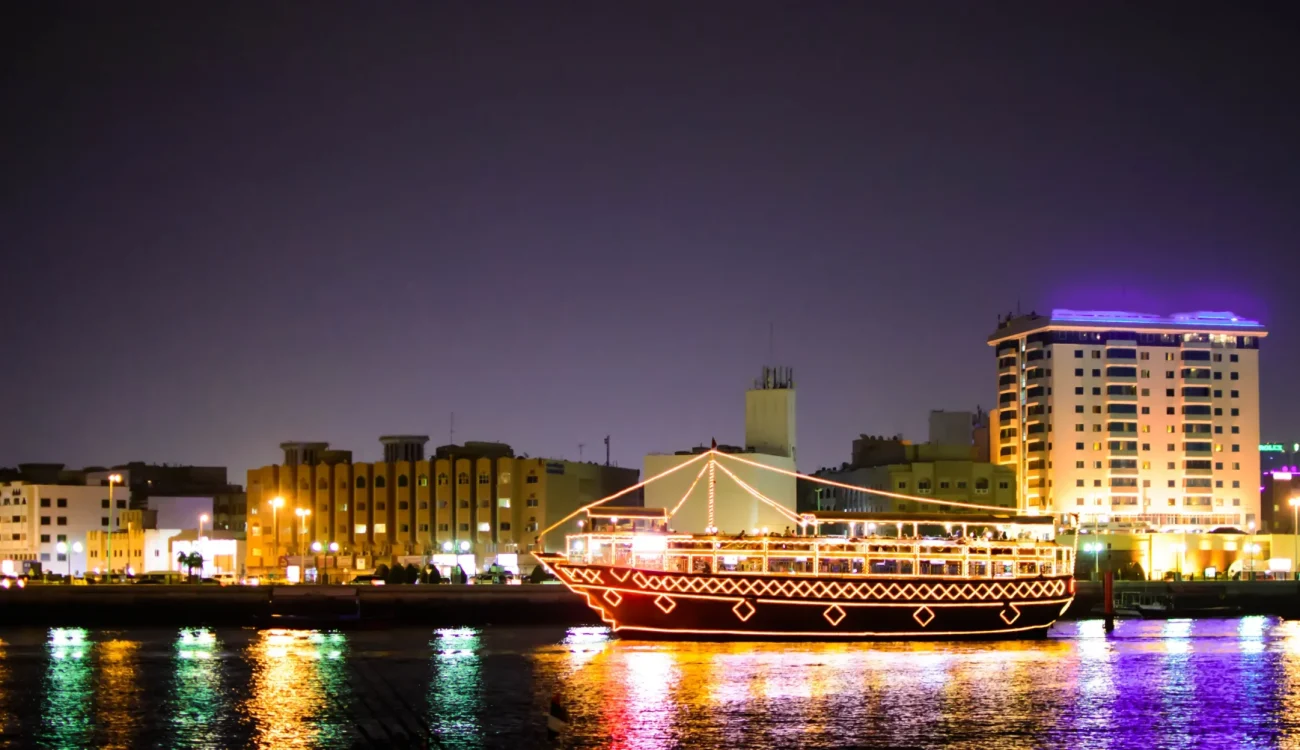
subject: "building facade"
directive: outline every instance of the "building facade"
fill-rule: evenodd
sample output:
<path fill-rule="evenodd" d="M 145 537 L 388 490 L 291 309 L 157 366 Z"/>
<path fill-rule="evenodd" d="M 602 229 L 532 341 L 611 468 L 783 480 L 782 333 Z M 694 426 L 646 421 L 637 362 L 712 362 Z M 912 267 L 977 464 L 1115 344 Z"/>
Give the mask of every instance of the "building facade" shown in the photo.
<path fill-rule="evenodd" d="M 119 489 L 112 502 L 117 506 L 116 513 L 110 514 L 108 488 L 73 484 L 37 484 L 20 481 L 0 483 L 0 562 L 9 561 L 9 569 L 21 569 L 24 563 L 40 563 L 43 570 L 61 574 L 71 571 L 74 575 L 85 572 L 90 564 L 87 554 L 87 534 L 110 529 L 110 515 L 115 515 L 113 528 L 124 528 L 128 499 Z M 60 541 L 68 545 L 69 552 L 59 553 L 56 547 Z M 77 543 L 81 544 L 82 552 L 72 551 Z"/>
<path fill-rule="evenodd" d="M 718 463 L 765 497 L 794 513 L 796 509 L 797 480 L 790 472 L 796 471 L 797 447 L 796 424 L 796 394 L 792 369 L 779 367 L 766 367 L 745 394 L 744 446 L 718 445 L 720 451 L 777 470 L 773 471 L 735 461 L 719 459 Z M 669 522 L 675 530 L 690 533 L 704 533 L 709 524 L 707 473 L 694 483 L 706 460 L 701 460 L 698 465 L 680 469 L 645 488 L 645 507 L 670 509 L 681 506 Z M 746 491 L 721 469 L 715 469 L 713 524 L 725 534 L 764 528 L 782 529 L 791 524 L 790 519 Z M 648 479 L 681 466 L 710 448 L 697 446 L 689 450 L 649 454 L 643 460 L 644 477 Z M 692 493 L 683 503 L 689 489 Z"/>
<path fill-rule="evenodd" d="M 1162 530 L 1207 529 L 1217 526 L 1245 526 L 1259 521 L 1259 345 L 1267 333 L 1262 324 L 1227 313 L 1198 312 L 1168 316 L 1129 313 L 1056 310 L 1049 316 L 1008 316 L 988 339 L 997 361 L 998 406 L 991 416 L 990 437 L 992 460 L 1016 470 L 1023 511 L 1079 516 L 1083 523 L 1124 516 Z"/>
<path fill-rule="evenodd" d="M 584 505 L 637 484 L 638 470 L 552 459 L 517 457 L 507 444 L 478 442 L 438 447 L 433 458 L 424 458 L 425 436 L 388 436 L 381 439 L 387 461 L 354 464 L 348 451 L 329 450 L 327 443 L 284 443 L 285 463 L 249 470 L 247 496 L 249 522 L 245 563 L 248 575 L 262 575 L 286 568 L 289 557 L 310 556 L 314 542 L 327 551 L 337 544 L 338 550 L 320 565 L 343 570 L 369 569 L 380 563 L 413 562 L 446 552 L 470 559 L 458 562 L 478 567 L 505 555 L 522 556 L 536 541 L 541 531 Z M 576 533 L 578 517 L 545 538 L 546 550 L 562 548 L 565 533 Z M 630 492 L 628 504 L 640 497 Z"/>
<path fill-rule="evenodd" d="M 1280 469 L 1264 472 L 1261 493 L 1261 518 L 1259 529 L 1263 532 L 1277 534 L 1296 534 L 1298 516 L 1300 516 L 1300 472 L 1291 471 L 1289 466 L 1285 471 Z"/>
<path fill-rule="evenodd" d="M 858 463 L 837 470 L 825 469 L 815 472 L 817 476 L 833 481 L 863 487 L 863 491 L 806 483 L 808 495 L 804 501 L 806 511 L 829 510 L 851 512 L 962 512 L 960 507 L 922 503 L 869 493 L 866 489 L 926 497 L 943 501 L 1017 508 L 1015 467 L 978 461 L 976 448 L 969 443 L 946 444 L 935 442 L 915 445 L 897 438 L 871 438 L 865 435 L 853 442 Z M 966 414 L 963 433 L 970 430 L 970 415 Z M 932 437 L 944 437 L 946 432 L 932 430 Z"/>

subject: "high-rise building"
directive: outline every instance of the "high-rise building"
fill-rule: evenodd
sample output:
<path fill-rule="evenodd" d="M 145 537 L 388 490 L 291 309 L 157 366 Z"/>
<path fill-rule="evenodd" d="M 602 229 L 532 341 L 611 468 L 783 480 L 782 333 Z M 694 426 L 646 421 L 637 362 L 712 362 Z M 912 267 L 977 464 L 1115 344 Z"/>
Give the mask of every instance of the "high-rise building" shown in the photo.
<path fill-rule="evenodd" d="M 1056 310 L 1050 315 L 1007 316 L 988 339 L 996 354 L 999 401 L 991 419 L 990 440 L 993 461 L 1016 467 L 1022 508 L 1029 513 L 1076 514 L 1084 524 L 1122 517 L 1161 529 L 1192 530 L 1257 523 L 1260 507 L 1258 352 L 1266 331 L 1260 323 L 1228 313 L 1200 312 L 1162 316 L 1124 312 Z"/>

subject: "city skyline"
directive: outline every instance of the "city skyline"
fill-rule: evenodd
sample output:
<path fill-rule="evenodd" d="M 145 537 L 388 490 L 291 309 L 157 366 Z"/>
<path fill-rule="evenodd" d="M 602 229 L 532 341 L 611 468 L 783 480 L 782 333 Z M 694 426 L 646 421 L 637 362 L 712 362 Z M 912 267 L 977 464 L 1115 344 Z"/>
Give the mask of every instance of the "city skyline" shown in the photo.
<path fill-rule="evenodd" d="M 605 434 L 619 466 L 638 467 L 645 454 L 741 438 L 745 387 L 764 364 L 794 367 L 800 394 L 800 468 L 839 465 L 859 432 L 921 436 L 929 409 L 992 408 L 995 359 L 984 342 L 1000 314 L 1068 308 L 1150 311 L 1232 310 L 1270 327 L 1260 366 L 1263 439 L 1300 433 L 1300 406 L 1287 397 L 1288 374 L 1300 367 L 1291 279 L 1300 271 L 1296 132 L 1300 114 L 1288 70 L 1300 62 L 1279 18 L 1212 5 L 1168 23 L 1167 6 L 972 10 L 948 19 L 905 6 L 823 6 L 792 16 L 777 5 L 749 4 L 744 26 L 717 9 L 694 8 L 682 19 L 639 8 L 377 8 L 358 15 L 337 6 L 269 18 L 256 9 L 90 8 L 73 18 L 47 8 L 9 9 L 19 42 L 3 76 L 15 112 L 5 150 L 11 179 L 0 213 L 12 280 L 0 329 L 12 357 L 1 378 L 6 429 L 0 432 L 0 466 L 35 460 L 97 466 L 133 460 L 228 465 L 235 477 L 274 460 L 281 440 L 325 440 L 365 461 L 379 457 L 378 435 L 418 432 L 441 444 L 456 413 L 456 440 L 500 440 L 534 456 L 601 461 Z"/>

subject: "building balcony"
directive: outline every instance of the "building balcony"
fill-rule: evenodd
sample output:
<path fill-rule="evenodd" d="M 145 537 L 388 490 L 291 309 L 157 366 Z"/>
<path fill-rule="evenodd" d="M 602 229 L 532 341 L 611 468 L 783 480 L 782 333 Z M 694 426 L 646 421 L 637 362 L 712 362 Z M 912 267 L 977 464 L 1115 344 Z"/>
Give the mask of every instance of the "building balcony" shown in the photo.
<path fill-rule="evenodd" d="M 1212 469 L 1184 469 L 1183 474 L 1187 476 L 1210 476 L 1214 473 Z"/>
<path fill-rule="evenodd" d="M 1182 395 L 1180 397 L 1183 404 L 1206 404 L 1210 403 L 1214 400 L 1211 395 L 1202 396 Z"/>
<path fill-rule="evenodd" d="M 1182 418 L 1186 421 L 1206 422 L 1211 421 L 1213 417 L 1212 414 L 1181 414 Z"/>
<path fill-rule="evenodd" d="M 1108 456 L 1113 457 L 1134 457 L 1138 455 L 1138 450 L 1128 450 L 1114 449 L 1108 451 Z"/>
<path fill-rule="evenodd" d="M 1132 376 L 1116 375 L 1106 374 L 1104 377 L 1104 381 L 1108 384 L 1135 384 L 1139 381 L 1137 375 Z"/>
<path fill-rule="evenodd" d="M 1212 449 L 1208 448 L 1202 449 L 1197 449 L 1185 448 L 1183 452 L 1189 456 L 1211 456 L 1213 453 Z"/>
<path fill-rule="evenodd" d="M 1136 439 L 1137 434 L 1138 434 L 1136 430 L 1127 430 L 1109 429 L 1105 432 L 1111 437 L 1126 438 L 1131 438 Z"/>
<path fill-rule="evenodd" d="M 1108 475 L 1117 476 L 1135 476 L 1139 473 L 1139 469 L 1135 468 L 1109 468 L 1106 470 Z"/>
<path fill-rule="evenodd" d="M 1139 398 L 1137 394 L 1108 394 L 1104 395 L 1107 402 L 1120 402 L 1129 403 L 1136 402 Z"/>

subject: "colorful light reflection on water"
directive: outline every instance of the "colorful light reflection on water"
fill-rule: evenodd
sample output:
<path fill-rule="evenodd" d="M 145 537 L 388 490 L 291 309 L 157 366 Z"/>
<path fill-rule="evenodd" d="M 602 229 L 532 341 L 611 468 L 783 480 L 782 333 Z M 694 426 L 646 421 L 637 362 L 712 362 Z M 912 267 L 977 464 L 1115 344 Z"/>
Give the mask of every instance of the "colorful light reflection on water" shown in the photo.
<path fill-rule="evenodd" d="M 1246 616 L 1222 621 L 1123 621 L 1115 634 L 1106 634 L 1097 620 L 1066 624 L 1044 641 L 946 644 L 770 644 L 637 642 L 613 638 L 606 628 L 402 630 L 351 634 L 307 630 L 4 631 L 0 641 L 0 746 L 334 748 L 395 745 L 390 734 L 427 732 L 448 748 L 519 748 L 546 744 L 543 713 L 555 693 L 570 711 L 571 731 L 563 746 L 584 748 L 930 746 L 955 743 L 965 747 L 1300 747 L 1300 623 Z"/>

